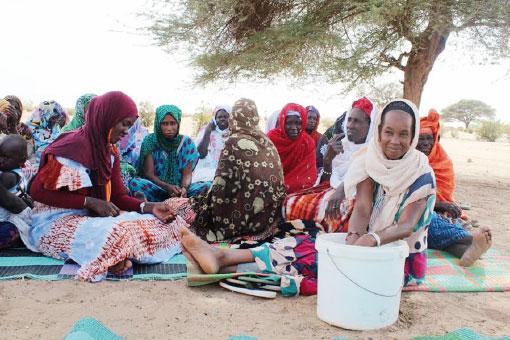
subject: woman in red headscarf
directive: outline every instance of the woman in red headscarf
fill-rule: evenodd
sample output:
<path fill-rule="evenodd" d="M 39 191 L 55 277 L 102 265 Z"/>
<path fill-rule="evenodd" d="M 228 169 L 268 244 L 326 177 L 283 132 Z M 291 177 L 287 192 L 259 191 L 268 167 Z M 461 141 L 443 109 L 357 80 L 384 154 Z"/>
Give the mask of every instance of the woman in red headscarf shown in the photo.
<path fill-rule="evenodd" d="M 428 246 L 432 249 L 444 250 L 460 258 L 460 263 L 465 266 L 471 266 L 491 245 L 491 232 L 489 228 L 483 227 L 471 233 L 463 228 L 467 217 L 463 216 L 461 208 L 454 202 L 455 178 L 453 163 L 439 142 L 440 116 L 436 110 L 431 109 L 426 117 L 420 118 L 420 134 L 417 149 L 427 155 L 430 165 L 434 171 L 437 185 L 436 191 L 437 195 L 433 216 L 428 231 Z"/>
<path fill-rule="evenodd" d="M 366 145 L 373 134 L 374 124 L 377 113 L 377 108 L 374 103 L 367 98 L 363 97 L 353 102 L 346 116 L 344 130 L 346 134 L 333 135 L 330 141 L 325 145 L 323 154 L 324 158 L 323 167 L 319 174 L 319 182 L 316 186 L 296 192 L 288 196 L 284 202 L 284 215 L 286 220 L 293 220 L 297 219 L 314 221 L 319 224 L 328 232 L 336 232 L 345 231 L 348 226 L 348 222 L 353 206 L 352 201 L 344 200 L 343 178 L 349 166 L 352 154 Z"/>
<path fill-rule="evenodd" d="M 30 193 L 35 201 L 32 217 L 32 225 L 26 230 L 20 230 L 21 237 L 29 249 L 63 260 L 71 259 L 82 266 L 77 273 L 78 279 L 94 281 L 102 279 L 108 271 L 118 275 L 130 268 L 132 259 L 146 263 L 155 263 L 167 260 L 180 249 L 177 231 L 180 225 L 188 225 L 179 215 L 173 223 L 166 223 L 175 217 L 177 201 L 162 203 L 148 203 L 129 196 L 121 180 L 119 155 L 115 145 L 126 133 L 138 117 L 136 105 L 131 98 L 121 92 L 109 92 L 93 99 L 89 106 L 85 125 L 79 129 L 59 136 L 42 154 L 40 169 L 31 186 Z"/>
<path fill-rule="evenodd" d="M 279 127 L 270 131 L 268 136 L 275 146 L 280 157 L 283 168 L 284 178 L 287 194 L 300 190 L 312 187 L 315 182 L 317 177 L 315 147 L 315 142 L 306 132 L 308 117 L 306 110 L 300 104 L 288 103 L 281 111 L 279 117 Z"/>

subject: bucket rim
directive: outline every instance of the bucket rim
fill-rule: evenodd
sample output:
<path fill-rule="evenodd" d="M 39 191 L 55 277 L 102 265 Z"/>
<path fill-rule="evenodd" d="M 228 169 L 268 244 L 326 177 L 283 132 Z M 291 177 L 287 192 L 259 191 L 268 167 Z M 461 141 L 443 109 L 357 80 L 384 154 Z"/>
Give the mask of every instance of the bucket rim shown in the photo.
<path fill-rule="evenodd" d="M 340 239 L 345 239 L 346 233 L 330 233 L 319 235 L 316 240 L 315 245 L 316 250 L 320 253 L 323 252 L 328 252 L 336 256 L 342 256 L 352 258 L 352 257 L 368 259 L 374 261 L 384 260 L 397 257 L 402 258 L 407 258 L 409 255 L 409 247 L 406 241 L 402 240 L 398 240 L 382 246 L 380 247 L 364 247 L 352 245 L 347 245 L 344 243 L 340 243 L 330 239 L 334 234 L 336 238 L 340 235 Z"/>

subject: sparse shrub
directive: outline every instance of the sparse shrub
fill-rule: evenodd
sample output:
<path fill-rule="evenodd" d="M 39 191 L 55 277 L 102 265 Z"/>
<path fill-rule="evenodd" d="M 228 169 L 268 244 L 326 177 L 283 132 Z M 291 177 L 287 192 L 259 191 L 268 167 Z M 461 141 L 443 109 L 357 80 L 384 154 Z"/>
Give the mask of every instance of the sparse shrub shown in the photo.
<path fill-rule="evenodd" d="M 508 134 L 510 135 L 510 123 L 505 123 L 507 124 L 503 124 L 503 133 Z"/>
<path fill-rule="evenodd" d="M 194 113 L 192 118 L 193 122 L 193 134 L 196 136 L 201 128 L 210 122 L 212 118 L 212 113 L 207 109 L 203 107 L 198 110 L 198 112 Z"/>
<path fill-rule="evenodd" d="M 450 131 L 450 136 L 453 138 L 457 139 L 459 136 L 459 131 L 457 129 L 453 128 Z"/>
<path fill-rule="evenodd" d="M 155 115 L 155 111 L 153 106 L 150 102 L 146 101 L 143 101 L 138 104 L 140 118 L 143 126 L 152 129 L 152 128 L 154 124 Z"/>
<path fill-rule="evenodd" d="M 335 123 L 335 120 L 331 118 L 321 118 L 320 123 L 318 130 L 322 132 L 325 131 Z"/>
<path fill-rule="evenodd" d="M 483 121 L 478 128 L 477 133 L 480 139 L 485 141 L 494 142 L 503 134 L 503 129 L 504 123 L 503 125 L 500 121 L 496 121 L 488 120 L 487 121 Z"/>

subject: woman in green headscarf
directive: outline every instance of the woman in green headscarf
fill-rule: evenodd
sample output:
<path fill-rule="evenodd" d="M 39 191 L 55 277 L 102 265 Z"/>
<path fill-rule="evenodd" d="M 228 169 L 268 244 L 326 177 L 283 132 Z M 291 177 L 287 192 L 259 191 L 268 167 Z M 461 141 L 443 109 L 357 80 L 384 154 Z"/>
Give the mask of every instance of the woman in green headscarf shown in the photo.
<path fill-rule="evenodd" d="M 75 113 L 71 121 L 61 129 L 61 133 L 67 132 L 75 130 L 79 128 L 85 124 L 85 112 L 91 100 L 97 95 L 88 93 L 78 97 L 75 108 Z"/>
<path fill-rule="evenodd" d="M 129 181 L 129 188 L 131 193 L 142 192 L 148 201 L 155 202 L 162 201 L 170 197 L 192 197 L 209 187 L 204 182 L 191 184 L 192 172 L 198 161 L 199 155 L 195 145 L 190 137 L 179 134 L 182 111 L 174 105 L 162 105 L 157 108 L 154 126 L 154 132 L 146 136 L 142 143 L 138 165 L 138 172 L 139 176 Z"/>

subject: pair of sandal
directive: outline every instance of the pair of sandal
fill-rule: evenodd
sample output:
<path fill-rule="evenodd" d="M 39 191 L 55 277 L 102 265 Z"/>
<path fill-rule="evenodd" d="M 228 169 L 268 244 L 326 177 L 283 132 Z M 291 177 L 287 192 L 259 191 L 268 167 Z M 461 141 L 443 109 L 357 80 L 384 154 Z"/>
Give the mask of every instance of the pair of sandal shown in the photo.
<path fill-rule="evenodd" d="M 279 286 L 279 282 L 272 280 L 254 277 L 246 276 L 240 276 L 236 278 L 228 278 L 220 281 L 219 284 L 222 287 L 231 291 L 248 295 L 271 299 L 276 297 L 277 293 L 281 291 L 281 287 Z"/>

